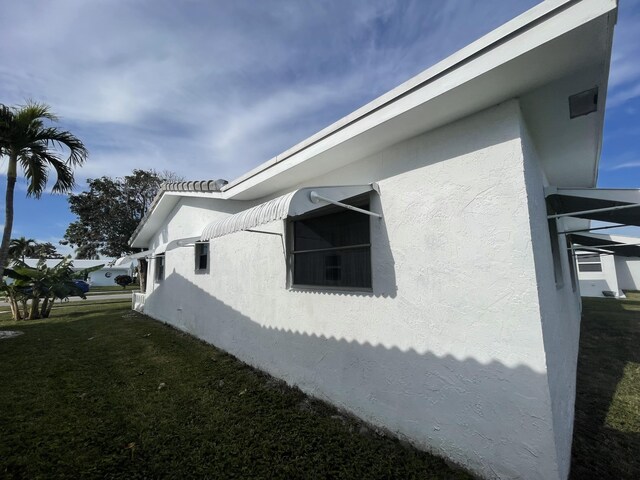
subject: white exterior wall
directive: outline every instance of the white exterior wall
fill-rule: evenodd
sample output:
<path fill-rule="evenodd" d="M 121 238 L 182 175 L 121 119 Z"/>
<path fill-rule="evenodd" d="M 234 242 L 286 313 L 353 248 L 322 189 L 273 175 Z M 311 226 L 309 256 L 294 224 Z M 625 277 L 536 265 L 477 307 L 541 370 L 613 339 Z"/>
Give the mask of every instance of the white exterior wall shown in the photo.
<path fill-rule="evenodd" d="M 615 256 L 615 267 L 619 289 L 622 290 L 640 290 L 640 258 L 636 257 L 629 257 Z"/>
<path fill-rule="evenodd" d="M 412 441 L 416 445 L 443 455 L 488 478 L 565 479 L 570 451 L 577 344 L 576 304 L 571 291 L 555 289 L 544 209 L 541 174 L 534 157 L 523 142 L 519 106 L 515 100 L 399 144 L 308 183 L 315 186 L 379 182 L 381 196 L 372 198 L 372 209 L 385 215 L 383 220 L 372 219 L 373 293 L 288 290 L 282 237 L 241 231 L 212 241 L 209 273 L 195 274 L 193 247 L 167 251 L 164 281 L 157 285 L 152 263 L 144 312 L 220 347 L 244 361 Z M 224 202 L 184 198 L 154 240 L 152 248 L 167 241 L 195 235 L 214 217 L 229 214 L 212 211 Z M 262 229 L 284 234 L 284 222 L 275 222 Z"/>
<path fill-rule="evenodd" d="M 558 464 L 562 479 L 567 477 L 570 469 L 575 399 L 576 380 L 581 313 L 577 279 L 571 275 L 572 259 L 568 250 L 566 236 L 555 234 L 552 239 L 549 227 L 544 189 L 547 184 L 535 143 L 524 119 L 521 124 L 527 194 L 530 216 L 530 233 L 533 246 L 547 370 L 547 379 L 551 396 L 554 432 Z M 556 242 L 558 255 L 555 260 L 551 246 L 552 241 Z M 556 231 L 564 231 L 567 227 L 560 221 Z"/>
<path fill-rule="evenodd" d="M 615 292 L 616 296 L 623 296 L 622 288 L 618 285 L 617 264 L 614 255 L 600 255 L 600 259 L 602 267 L 602 272 L 584 272 L 578 270 L 578 274 L 580 289 L 580 295 L 586 297 L 604 297 L 602 291 L 610 291 Z"/>

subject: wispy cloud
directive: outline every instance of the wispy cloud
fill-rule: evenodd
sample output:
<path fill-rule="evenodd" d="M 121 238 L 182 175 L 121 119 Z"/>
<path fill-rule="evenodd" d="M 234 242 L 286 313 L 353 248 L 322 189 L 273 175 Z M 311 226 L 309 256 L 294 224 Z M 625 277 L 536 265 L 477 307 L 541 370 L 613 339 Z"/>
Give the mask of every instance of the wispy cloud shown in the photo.
<path fill-rule="evenodd" d="M 631 169 L 640 168 L 640 160 L 636 161 L 634 161 L 626 162 L 605 167 L 608 170 L 613 171 L 627 169 Z"/>
<path fill-rule="evenodd" d="M 628 0 L 620 3 L 619 17 L 625 21 L 619 21 L 616 27 L 609 83 L 610 92 L 607 101 L 607 107 L 614 108 L 625 104 L 630 100 L 640 97 L 640 52 L 640 43 L 637 39 L 640 28 L 640 0 Z"/>
<path fill-rule="evenodd" d="M 47 101 L 63 118 L 65 127 L 74 131 L 86 142 L 92 154 L 88 165 L 77 173 L 80 181 L 103 174 L 124 175 L 134 168 L 171 169 L 189 178 L 233 178 L 284 150 L 538 2 L 534 0 L 506 2 L 500 0 L 443 2 L 373 0 L 366 2 L 353 0 L 318 2 L 175 2 L 167 0 L 116 0 L 40 2 L 27 0 L 3 4 L 0 28 L 11 41 L 0 44 L 0 83 L 5 103 L 21 103 L 26 97 Z"/>

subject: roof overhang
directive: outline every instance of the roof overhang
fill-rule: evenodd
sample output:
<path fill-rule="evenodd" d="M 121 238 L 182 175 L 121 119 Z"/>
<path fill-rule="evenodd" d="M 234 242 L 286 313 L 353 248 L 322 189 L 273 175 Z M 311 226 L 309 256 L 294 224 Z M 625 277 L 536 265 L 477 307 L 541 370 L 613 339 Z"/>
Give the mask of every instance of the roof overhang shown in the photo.
<path fill-rule="evenodd" d="M 582 186 L 595 186 L 599 156 L 613 32 L 617 11 L 617 0 L 548 0 L 540 4 L 427 70 L 297 145 L 226 185 L 222 190 L 231 198 L 248 200 L 264 197 L 275 191 L 287 190 L 329 171 L 358 160 L 399 142 L 513 98 L 518 98 L 559 79 L 570 78 L 562 87 L 569 93 L 576 93 L 596 85 L 600 91 L 597 112 L 569 124 L 568 97 L 562 99 L 567 115 L 567 135 L 583 146 L 575 156 L 580 158 L 579 162 Z M 529 103 L 536 104 L 547 101 L 557 103 L 543 92 L 542 97 Z M 571 149 L 564 154 L 571 159 Z M 560 183 L 550 177 L 551 183 Z M 591 137 L 594 142 L 584 142 Z"/>
<path fill-rule="evenodd" d="M 379 217 L 379 214 L 365 211 L 347 204 L 341 203 L 345 200 L 374 191 L 379 192 L 376 184 L 363 185 L 302 188 L 225 218 L 211 223 L 204 228 L 200 240 L 206 241 L 236 232 L 249 230 L 258 226 L 292 217 L 296 217 L 331 204 L 354 210 Z"/>
<path fill-rule="evenodd" d="M 571 217 L 615 223 L 625 225 L 640 226 L 640 189 L 609 189 L 587 188 L 560 188 L 552 187 L 545 190 L 551 218 Z"/>
<path fill-rule="evenodd" d="M 359 160 L 397 143 L 511 99 L 521 98 L 521 108 L 531 108 L 530 121 L 542 126 L 540 137 L 545 138 L 546 128 L 557 133 L 563 148 L 559 163 L 566 166 L 556 170 L 561 180 L 570 175 L 566 182 L 547 175 L 550 183 L 581 186 L 595 186 L 600 151 L 612 38 L 617 12 L 617 0 L 547 0 L 387 93 L 223 187 L 221 192 L 164 192 L 131 240 L 133 247 L 146 247 L 151 237 L 162 225 L 181 197 L 196 196 L 227 200 L 257 200 L 310 183 L 323 174 Z M 562 95 L 599 86 L 598 112 L 574 120 L 553 124 L 546 117 L 559 115 L 557 108 L 533 110 L 544 102 L 556 106 L 560 101 L 543 88 L 562 79 Z M 568 104 L 568 98 L 562 98 L 562 105 Z M 543 90 L 538 96 L 531 94 Z"/>
<path fill-rule="evenodd" d="M 628 257 L 640 257 L 640 238 L 627 237 L 614 235 L 592 234 L 571 234 L 570 239 L 575 248 L 587 247 L 585 249 L 596 251 L 600 253 L 612 253 L 616 255 Z"/>
<path fill-rule="evenodd" d="M 166 219 L 177 206 L 181 199 L 186 198 L 201 198 L 220 201 L 226 199 L 224 194 L 217 192 L 204 192 L 192 191 L 194 192 L 161 191 L 157 198 L 153 203 L 150 211 L 141 222 L 129 242 L 132 248 L 145 248 L 149 246 L 149 242 L 155 232 L 161 228 Z M 238 209 L 242 208 L 242 202 L 238 202 Z"/>

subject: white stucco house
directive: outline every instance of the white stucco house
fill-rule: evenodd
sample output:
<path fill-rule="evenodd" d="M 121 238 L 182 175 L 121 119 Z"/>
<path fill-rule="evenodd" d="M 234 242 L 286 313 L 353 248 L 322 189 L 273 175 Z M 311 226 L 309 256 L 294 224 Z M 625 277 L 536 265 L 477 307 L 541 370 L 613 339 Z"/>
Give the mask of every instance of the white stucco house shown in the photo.
<path fill-rule="evenodd" d="M 144 249 L 150 263 L 146 291 L 135 296 L 135 308 L 202 339 L 279 378 L 412 442 L 417 447 L 440 454 L 487 478 L 566 479 L 570 465 L 580 313 L 579 290 L 571 256 L 571 232 L 598 215 L 611 220 L 640 209 L 620 192 L 596 190 L 613 29 L 617 12 L 616 0 L 548 0 L 304 141 L 229 183 L 209 181 L 166 184 L 131 239 L 131 246 Z"/>
<path fill-rule="evenodd" d="M 633 290 L 640 290 L 640 238 L 617 235 L 594 233 L 574 234 L 574 241 L 580 292 L 582 296 L 597 297 L 608 297 L 625 298 L 624 291 Z"/>

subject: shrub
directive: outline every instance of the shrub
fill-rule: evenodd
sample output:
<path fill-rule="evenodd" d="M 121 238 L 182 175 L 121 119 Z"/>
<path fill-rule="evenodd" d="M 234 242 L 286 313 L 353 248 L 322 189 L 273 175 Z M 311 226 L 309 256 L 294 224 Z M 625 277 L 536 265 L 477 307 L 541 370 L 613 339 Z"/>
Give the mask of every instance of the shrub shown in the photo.
<path fill-rule="evenodd" d="M 125 288 L 132 283 L 133 283 L 133 280 L 131 276 L 127 275 L 119 275 L 114 278 L 115 283 Z"/>

